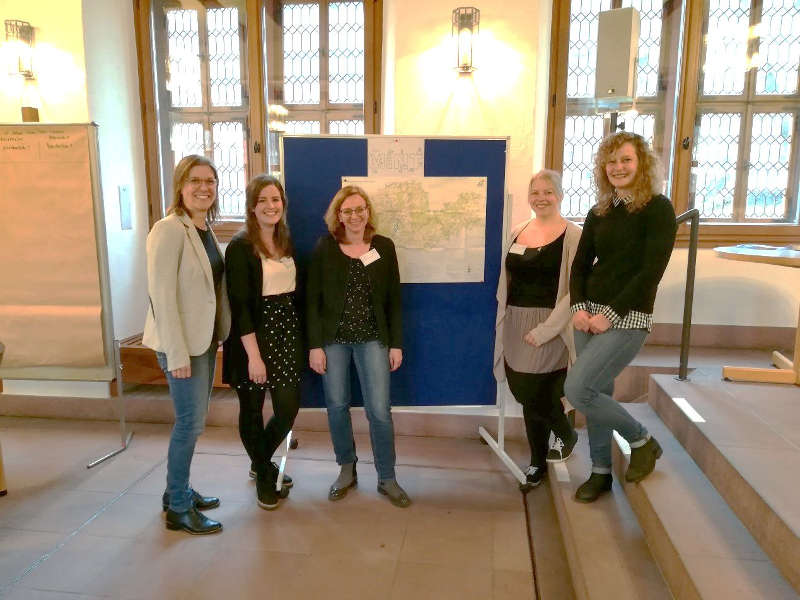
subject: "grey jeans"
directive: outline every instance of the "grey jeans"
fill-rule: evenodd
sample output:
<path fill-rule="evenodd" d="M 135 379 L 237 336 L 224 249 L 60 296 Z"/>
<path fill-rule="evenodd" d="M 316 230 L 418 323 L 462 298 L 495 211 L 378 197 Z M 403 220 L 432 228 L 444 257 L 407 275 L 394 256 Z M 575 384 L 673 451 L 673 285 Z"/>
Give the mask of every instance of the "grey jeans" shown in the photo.
<path fill-rule="evenodd" d="M 612 397 L 615 377 L 630 363 L 643 345 L 648 333 L 645 329 L 611 329 L 601 334 L 592 334 L 576 330 L 574 336 L 577 355 L 577 360 L 568 373 L 564 388 L 566 396 L 571 404 L 586 416 L 593 473 L 610 473 L 612 461 L 611 448 L 613 429 L 629 442 L 635 442 L 647 436 L 647 429 L 629 414 L 627 410 Z"/>

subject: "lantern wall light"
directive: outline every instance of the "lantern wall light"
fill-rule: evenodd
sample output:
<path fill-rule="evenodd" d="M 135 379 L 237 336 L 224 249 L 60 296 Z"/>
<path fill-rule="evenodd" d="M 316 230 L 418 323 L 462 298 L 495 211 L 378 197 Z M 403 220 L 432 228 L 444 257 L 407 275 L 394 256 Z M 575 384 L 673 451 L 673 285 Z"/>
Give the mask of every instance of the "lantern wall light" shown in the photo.
<path fill-rule="evenodd" d="M 456 70 L 461 75 L 469 75 L 475 70 L 474 63 L 474 47 L 479 31 L 480 12 L 477 8 L 471 7 L 460 7 L 453 10 L 452 15 L 452 25 L 451 32 L 452 36 L 456 38 L 457 50 L 457 63 Z"/>
<path fill-rule="evenodd" d="M 34 29 L 29 22 L 18 20 L 5 20 L 5 35 L 6 43 L 11 50 L 13 56 L 9 65 L 10 75 L 17 75 L 29 80 L 35 79 L 33 68 L 33 59 Z"/>

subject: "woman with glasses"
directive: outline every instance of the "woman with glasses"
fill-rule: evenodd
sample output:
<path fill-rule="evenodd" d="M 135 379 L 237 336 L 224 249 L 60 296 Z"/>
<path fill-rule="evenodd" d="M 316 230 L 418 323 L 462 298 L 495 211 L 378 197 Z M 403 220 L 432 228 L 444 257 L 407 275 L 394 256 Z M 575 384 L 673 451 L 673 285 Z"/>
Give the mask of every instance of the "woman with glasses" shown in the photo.
<path fill-rule="evenodd" d="M 155 350 L 158 362 L 166 377 L 175 412 L 175 422 L 170 438 L 167 462 L 167 486 L 162 501 L 167 529 L 182 530 L 192 534 L 208 534 L 222 530 L 222 524 L 208 518 L 198 510 L 214 508 L 220 504 L 219 498 L 202 496 L 189 485 L 190 467 L 197 438 L 204 428 L 212 387 L 219 343 L 227 337 L 230 326 L 230 315 L 224 278 L 224 261 L 211 225 L 218 214 L 218 177 L 214 164 L 204 156 L 191 155 L 183 158 L 176 166 L 173 179 L 174 195 L 167 216 L 154 225 L 147 238 L 147 271 L 149 303 L 142 343 Z"/>
<path fill-rule="evenodd" d="M 547 472 L 546 462 L 560 462 L 569 458 L 579 437 L 565 415 L 561 399 L 568 366 L 575 358 L 569 298 L 569 272 L 581 233 L 580 228 L 561 216 L 562 187 L 560 175 L 555 171 L 543 170 L 533 175 L 529 184 L 528 201 L 534 217 L 517 226 L 512 232 L 504 253 L 497 293 L 498 307 L 496 325 L 494 374 L 498 381 L 506 380 L 515 399 L 521 404 L 530 451 L 530 462 L 525 471 L 527 487 L 532 488 L 540 484 Z M 556 439 L 555 447 L 548 452 L 548 442 L 552 430 Z"/>
<path fill-rule="evenodd" d="M 246 227 L 233 237 L 226 250 L 226 275 L 232 314 L 231 333 L 224 346 L 223 381 L 235 388 L 240 403 L 239 424 L 240 437 L 251 460 L 251 473 L 255 476 L 258 506 L 269 510 L 277 507 L 279 500 L 276 491 L 277 466 L 270 459 L 292 427 L 300 405 L 299 381 L 304 359 L 298 315 L 295 306 L 296 272 L 286 214 L 286 200 L 282 184 L 273 177 L 261 174 L 253 178 L 246 189 Z M 265 428 L 262 412 L 267 387 L 270 391 L 273 413 Z M 284 477 L 284 484 L 291 485 L 291 478 Z"/>
<path fill-rule="evenodd" d="M 346 186 L 336 193 L 324 217 L 329 232 L 319 240 L 310 260 L 307 288 L 307 326 L 310 368 L 322 376 L 330 431 L 340 474 L 329 490 L 328 498 L 333 502 L 342 498 L 357 484 L 356 463 L 357 459 L 350 415 L 350 367 L 355 364 L 369 425 L 375 465 L 378 475 L 378 492 L 387 496 L 394 506 L 407 507 L 412 501 L 396 481 L 394 435 L 390 401 L 390 372 L 399 368 L 402 362 L 402 318 L 399 273 L 394 244 L 389 238 L 376 234 L 376 217 L 367 194 L 358 186 Z"/>
<path fill-rule="evenodd" d="M 614 379 L 637 354 L 652 326 L 652 314 L 658 286 L 669 261 L 677 229 L 672 203 L 662 193 L 663 181 L 658 158 L 643 137 L 624 131 L 607 136 L 600 144 L 594 162 L 594 177 L 598 192 L 597 202 L 587 215 L 571 271 L 570 294 L 577 359 L 566 378 L 565 389 L 568 401 L 586 416 L 592 466 L 589 479 L 576 490 L 575 499 L 580 502 L 592 502 L 612 487 L 612 433 L 615 429 L 630 445 L 631 453 L 625 481 L 638 482 L 651 473 L 662 451 L 658 443 L 629 412 L 613 399 Z"/>

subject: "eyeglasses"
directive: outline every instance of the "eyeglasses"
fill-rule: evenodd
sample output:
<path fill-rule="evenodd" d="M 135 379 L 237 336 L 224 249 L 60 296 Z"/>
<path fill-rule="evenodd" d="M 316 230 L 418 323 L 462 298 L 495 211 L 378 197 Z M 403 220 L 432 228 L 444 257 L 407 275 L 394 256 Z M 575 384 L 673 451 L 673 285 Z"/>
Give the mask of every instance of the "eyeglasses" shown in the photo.
<path fill-rule="evenodd" d="M 189 178 L 187 182 L 191 185 L 195 187 L 199 187 L 203 184 L 207 185 L 207 186 L 211 187 L 216 186 L 217 180 L 213 178 Z"/>
<path fill-rule="evenodd" d="M 349 217 L 353 215 L 360 216 L 366 212 L 367 208 L 366 206 L 360 206 L 360 207 L 344 209 L 340 209 L 340 213 L 345 217 Z"/>

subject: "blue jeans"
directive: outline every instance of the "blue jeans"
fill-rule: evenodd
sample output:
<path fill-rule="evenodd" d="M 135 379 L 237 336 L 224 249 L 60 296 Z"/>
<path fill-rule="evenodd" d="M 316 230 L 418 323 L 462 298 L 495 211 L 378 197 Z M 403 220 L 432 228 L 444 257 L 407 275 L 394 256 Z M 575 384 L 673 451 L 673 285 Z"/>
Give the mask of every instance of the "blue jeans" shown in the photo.
<path fill-rule="evenodd" d="M 612 462 L 611 446 L 613 429 L 629 442 L 634 442 L 647 436 L 647 429 L 629 414 L 627 410 L 612 397 L 615 377 L 630 363 L 643 345 L 648 333 L 645 329 L 610 329 L 604 333 L 596 335 L 576 330 L 574 332 L 577 360 L 568 372 L 564 387 L 565 394 L 571 404 L 586 416 L 593 473 L 610 473 Z"/>
<path fill-rule="evenodd" d="M 202 355 L 190 357 L 191 377 L 185 378 L 174 378 L 167 369 L 167 362 L 165 353 L 156 352 L 157 360 L 166 377 L 175 413 L 175 421 L 170 438 L 167 462 L 167 480 L 166 495 L 169 500 L 169 509 L 180 512 L 187 510 L 192 506 L 191 489 L 189 482 L 190 468 L 197 438 L 204 429 L 211 394 L 216 362 L 217 342 L 213 341 L 210 348 Z"/>
<path fill-rule="evenodd" d="M 350 371 L 351 359 L 355 364 L 369 425 L 372 448 L 379 480 L 395 479 L 395 458 L 394 435 L 390 401 L 390 374 L 387 348 L 377 341 L 355 344 L 332 344 L 324 347 L 326 358 L 326 372 L 322 377 L 330 431 L 337 463 L 341 465 L 357 462 L 350 413 L 351 396 L 350 385 Z"/>

